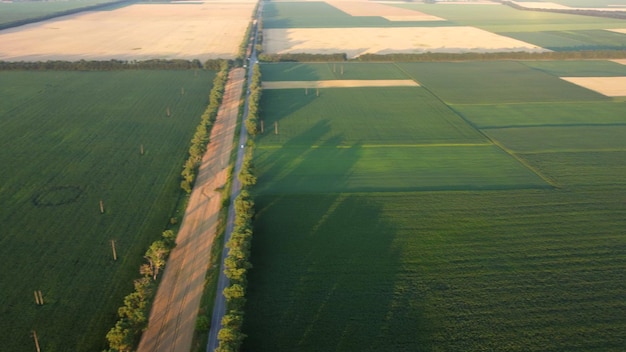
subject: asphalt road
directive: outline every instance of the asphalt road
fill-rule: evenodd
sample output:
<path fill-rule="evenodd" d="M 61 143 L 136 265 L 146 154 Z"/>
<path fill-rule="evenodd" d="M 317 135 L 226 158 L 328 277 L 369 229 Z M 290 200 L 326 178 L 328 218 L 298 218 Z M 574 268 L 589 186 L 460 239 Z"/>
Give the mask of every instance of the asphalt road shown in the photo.
<path fill-rule="evenodd" d="M 234 201 L 241 191 L 241 184 L 236 176 L 240 172 L 247 139 L 247 132 L 245 128 L 245 120 L 248 116 L 249 104 L 248 94 L 246 94 L 244 106 L 244 113 L 242 114 L 241 129 L 237 149 L 237 157 L 233 173 L 233 180 L 231 192 L 231 200 L 228 213 L 227 224 L 225 232 L 224 245 L 228 242 L 233 231 L 235 214 L 234 205 Z M 223 290 L 229 285 L 229 281 L 223 271 L 224 265 L 224 261 L 228 254 L 228 249 L 225 245 L 222 252 L 221 268 L 217 286 L 217 293 L 211 320 L 211 327 L 209 333 L 209 338 L 206 351 L 211 352 L 215 350 L 219 343 L 217 337 L 218 333 L 222 326 L 221 322 L 226 310 L 226 300 L 223 294 Z M 258 32 L 255 32 L 251 55 L 250 57 L 246 59 L 248 72 L 247 79 L 247 87 L 249 87 L 251 82 L 254 64 L 258 61 L 255 48 Z M 259 18 L 262 11 L 262 2 L 260 2 L 256 17 Z"/>

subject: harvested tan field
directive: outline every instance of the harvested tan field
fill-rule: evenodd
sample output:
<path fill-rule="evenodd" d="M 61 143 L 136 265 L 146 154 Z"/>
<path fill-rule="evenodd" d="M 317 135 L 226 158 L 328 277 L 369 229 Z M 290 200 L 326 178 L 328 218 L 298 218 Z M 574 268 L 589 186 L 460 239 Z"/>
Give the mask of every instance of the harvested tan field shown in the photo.
<path fill-rule="evenodd" d="M 403 86 L 419 86 L 419 84 L 412 80 L 324 80 L 320 81 L 284 81 L 262 82 L 262 89 L 281 89 L 304 88 L 335 88 L 358 87 L 380 87 Z"/>
<path fill-rule="evenodd" d="M 626 77 L 560 77 L 562 79 L 588 89 L 592 90 L 609 97 L 615 97 L 626 96 Z"/>
<path fill-rule="evenodd" d="M 620 28 L 618 29 L 608 29 L 606 30 L 622 34 L 626 34 L 626 28 Z"/>
<path fill-rule="evenodd" d="M 100 11 L 86 12 L 28 25 L 0 31 L 0 60 L 9 61 L 82 60 L 95 60 L 198 59 L 202 61 L 212 58 L 234 58 L 250 21 L 256 0 L 238 0 L 233 2 L 219 1 L 210 1 L 187 3 L 135 4 L 110 11 Z"/>
<path fill-rule="evenodd" d="M 379 16 L 391 21 L 442 21 L 443 19 L 438 17 L 407 9 L 400 8 L 381 3 L 377 3 L 368 1 L 345 1 L 331 0 L 325 2 L 352 16 Z"/>
<path fill-rule="evenodd" d="M 555 3 L 547 2 L 524 2 L 510 1 L 514 4 L 521 7 L 533 9 L 550 9 L 573 10 L 584 10 L 607 11 L 626 11 L 626 9 L 617 7 L 599 7 L 595 8 L 591 7 L 571 7 Z M 611 6 L 621 6 L 619 5 L 608 5 Z"/>
<path fill-rule="evenodd" d="M 266 53 L 275 54 L 298 53 L 316 53 L 321 54 L 346 53 L 348 57 L 353 58 L 368 53 L 379 54 L 441 52 L 448 53 L 471 52 L 511 52 L 515 51 L 536 52 L 550 51 L 541 47 L 472 27 L 405 27 L 401 28 L 310 28 L 268 29 L 264 30 L 264 49 Z"/>
<path fill-rule="evenodd" d="M 619 64 L 626 65 L 626 59 L 617 59 L 613 60 L 609 60 L 611 61 Z"/>

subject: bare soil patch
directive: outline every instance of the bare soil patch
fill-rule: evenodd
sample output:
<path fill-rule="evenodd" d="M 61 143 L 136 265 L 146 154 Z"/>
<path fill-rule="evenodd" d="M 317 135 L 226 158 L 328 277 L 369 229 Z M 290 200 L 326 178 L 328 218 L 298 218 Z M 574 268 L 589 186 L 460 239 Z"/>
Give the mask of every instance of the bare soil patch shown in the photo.
<path fill-rule="evenodd" d="M 82 60 L 95 60 L 198 59 L 202 61 L 213 58 L 234 58 L 249 23 L 256 0 L 239 0 L 234 2 L 216 1 L 208 1 L 193 3 L 178 3 L 156 4 L 143 3 L 135 4 L 110 11 L 99 11 L 87 12 L 5 30 L 0 32 L 0 60 L 9 61 Z"/>
<path fill-rule="evenodd" d="M 352 58 L 368 53 L 379 54 L 440 52 L 449 53 L 472 52 L 512 52 L 516 51 L 535 52 L 544 52 L 549 50 L 521 41 L 499 35 L 478 28 L 477 27 L 434 27 L 384 28 L 310 28 L 268 29 L 264 30 L 264 51 L 271 54 L 302 53 L 318 53 L 322 54 L 345 53 Z"/>
<path fill-rule="evenodd" d="M 408 9 L 400 8 L 381 3 L 377 3 L 368 1 L 343 1 L 331 0 L 326 2 L 338 9 L 352 16 L 379 16 L 385 18 L 390 21 L 442 21 L 443 19 L 439 17 Z"/>
<path fill-rule="evenodd" d="M 380 87 L 403 86 L 419 86 L 419 84 L 412 80 L 324 80 L 320 81 L 284 81 L 262 82 L 262 89 L 281 89 L 304 88 L 331 88 L 354 87 Z"/>
<path fill-rule="evenodd" d="M 221 193 L 216 190 L 223 188 L 226 183 L 240 101 L 243 90 L 244 70 L 240 68 L 232 71 L 225 89 L 225 95 L 212 131 L 207 151 L 204 156 L 176 241 L 176 245 L 169 258 L 150 313 L 148 329 L 143 333 L 138 352 L 186 352 L 190 351 L 205 278 L 210 260 L 211 249 L 216 233 L 221 202 Z"/>
<path fill-rule="evenodd" d="M 609 97 L 615 97 L 626 96 L 626 77 L 560 77 L 562 79 L 588 89 L 592 90 Z"/>

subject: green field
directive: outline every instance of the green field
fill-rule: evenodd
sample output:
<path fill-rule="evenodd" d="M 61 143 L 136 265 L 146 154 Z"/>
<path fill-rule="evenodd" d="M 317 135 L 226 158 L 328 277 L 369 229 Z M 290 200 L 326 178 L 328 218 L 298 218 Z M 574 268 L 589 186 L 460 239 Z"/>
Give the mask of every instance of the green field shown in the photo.
<path fill-rule="evenodd" d="M 626 49 L 626 35 L 624 34 L 601 29 L 595 30 L 581 30 L 571 31 L 567 30 L 559 31 L 517 32 L 501 32 L 500 34 L 516 39 L 537 45 L 541 47 L 555 51 L 602 50 L 622 50 Z"/>
<path fill-rule="evenodd" d="M 582 126 L 613 125 L 619 126 L 626 125 L 624 117 L 626 110 L 626 103 L 620 102 L 564 102 L 562 103 L 553 103 L 501 104 L 455 105 L 454 109 L 460 113 L 476 126 L 482 129 L 515 127 Z"/>
<path fill-rule="evenodd" d="M 179 195 L 179 174 L 194 129 L 207 104 L 214 71 L 133 71 L 102 72 L 2 72 L 0 83 L 0 138 L 4 144 L 0 151 L 0 221 L 3 225 L 0 250 L 6 268 L 0 272 L 2 310 L 0 346 L 6 351 L 32 351 L 34 347 L 31 330 L 36 330 L 43 351 L 99 351 L 105 348 L 105 334 L 114 324 L 124 296 L 133 290 L 133 280 L 139 276 L 138 269 L 148 245 L 160 236 L 168 222 Z M 33 290 L 42 290 L 45 306 L 34 305 Z M 118 260 L 113 262 L 110 240 L 116 240 Z M 99 200 L 104 201 L 105 213 L 100 215 Z M 170 107 L 170 118 L 165 112 Z M 144 154 L 139 153 L 143 144 Z"/>
<path fill-rule="evenodd" d="M 283 194 L 408 191 L 427 190 L 538 188 L 550 186 L 534 173 L 493 145 L 428 145 L 409 147 L 366 147 L 354 146 L 347 148 L 326 147 L 318 148 L 259 148 L 255 157 L 258 164 L 259 184 L 254 190 L 259 194 Z"/>
<path fill-rule="evenodd" d="M 497 33 L 520 32 L 565 31 L 590 30 L 612 28 L 624 28 L 624 20 L 599 17 L 563 14 L 548 12 L 518 10 L 508 6 L 480 5 L 456 5 L 452 4 L 438 5 L 416 4 L 403 4 L 395 6 L 412 9 L 443 18 L 447 20 L 453 25 L 460 25 L 473 26 Z"/>
<path fill-rule="evenodd" d="M 617 150 L 626 151 L 626 120 L 621 125 L 615 126 L 561 126 L 491 129 L 487 130 L 486 134 L 495 139 L 500 141 L 510 149 L 516 152 L 534 152 L 575 151 L 613 151 Z"/>
<path fill-rule="evenodd" d="M 626 337 L 625 294 L 626 237 L 622 234 L 626 223 L 625 191 L 549 191 L 545 190 L 462 192 L 431 192 L 355 195 L 257 196 L 257 214 L 246 318 L 244 351 L 300 350 L 305 351 L 622 351 Z"/>
<path fill-rule="evenodd" d="M 613 77 L 626 76 L 626 65 L 620 64 L 615 62 L 604 60 L 572 60 L 570 61 L 529 61 L 523 62 L 523 64 L 533 69 L 541 71 L 557 77 Z"/>
<path fill-rule="evenodd" d="M 550 74 L 530 68 L 522 63 L 511 61 L 490 61 L 488 62 L 462 62 L 454 63 L 450 62 L 420 63 L 398 63 L 399 67 L 404 70 L 417 81 L 446 103 L 455 104 L 550 102 L 608 100 L 605 96 L 564 81 Z"/>
<path fill-rule="evenodd" d="M 607 8 L 619 6 L 620 7 L 626 7 L 626 0 L 542 0 L 537 1 L 540 2 L 550 2 L 572 7 L 594 8 L 598 8 L 607 7 Z"/>
<path fill-rule="evenodd" d="M 422 87 L 390 87 L 388 88 L 332 88 L 320 89 L 319 97 L 312 89 L 306 96 L 304 89 L 288 89 L 264 90 L 262 98 L 263 119 L 268 131 L 259 138 L 261 145 L 348 145 L 358 144 L 365 145 L 394 145 L 434 143 L 483 143 L 486 139 L 439 100 Z M 279 135 L 272 133 L 274 122 L 278 123 Z"/>
<path fill-rule="evenodd" d="M 106 4 L 117 0 L 66 0 L 64 1 L 43 1 L 29 2 L 31 1 L 6 3 L 0 2 L 0 25 L 6 24 L 27 19 L 38 18 L 81 8 L 95 5 Z"/>
<path fill-rule="evenodd" d="M 393 63 L 341 62 L 343 63 L 276 63 L 263 65 L 264 81 L 305 81 L 328 80 L 358 80 L 362 79 L 373 80 L 386 80 L 409 79 L 411 78 Z"/>
<path fill-rule="evenodd" d="M 626 261 L 626 177 L 626 107 L 620 98 L 609 98 L 558 79 L 562 76 L 620 76 L 622 66 L 602 61 L 533 62 L 490 62 L 396 64 L 399 69 L 423 85 L 419 88 L 342 88 L 320 90 L 320 97 L 300 89 L 264 90 L 261 108 L 267 131 L 256 140 L 255 163 L 257 175 L 255 233 L 246 309 L 244 351 L 621 351 L 626 341 L 626 283 L 623 272 Z M 290 64 L 262 67 L 265 80 L 297 80 L 336 79 L 327 65 Z M 395 72 L 387 66 L 374 66 L 373 76 Z M 273 122 L 278 122 L 279 134 L 274 135 Z"/>
<path fill-rule="evenodd" d="M 422 21 L 418 22 L 408 21 L 390 21 L 382 17 L 376 16 L 352 16 L 323 1 L 313 1 L 309 2 L 269 2 L 263 5 L 263 27 L 267 29 L 274 28 L 339 28 L 362 27 L 429 27 L 446 26 L 450 24 L 445 21 Z"/>

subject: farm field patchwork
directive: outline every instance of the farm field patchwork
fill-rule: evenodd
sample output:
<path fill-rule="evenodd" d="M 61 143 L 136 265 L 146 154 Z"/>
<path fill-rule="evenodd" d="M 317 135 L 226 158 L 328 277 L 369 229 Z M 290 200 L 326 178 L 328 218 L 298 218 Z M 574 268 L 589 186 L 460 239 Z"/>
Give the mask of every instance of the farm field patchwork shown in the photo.
<path fill-rule="evenodd" d="M 27 351 L 34 344 L 29 332 L 36 330 L 43 351 L 96 351 L 104 349 L 106 331 L 114 325 L 123 297 L 132 291 L 132 280 L 139 277 L 138 269 L 148 245 L 160 236 L 170 217 L 179 195 L 179 174 L 193 132 L 207 104 L 214 71 L 145 71 L 133 70 L 98 72 L 2 72 L 0 95 L 9 99 L 0 99 L 0 137 L 3 141 L 0 157 L 3 166 L 0 172 L 0 221 L 3 225 L 0 252 L 6 267 L 0 272 L 2 311 L 0 344 L 8 351 Z M 46 304 L 37 307 L 33 298 L 33 290 L 41 290 Z M 118 260 L 113 262 L 110 240 L 116 240 Z M 105 214 L 100 213 L 99 200 L 104 204 Z"/>
<path fill-rule="evenodd" d="M 320 89 L 320 96 L 297 89 L 264 90 L 261 105 L 267 131 L 256 140 L 255 165 L 257 172 L 255 233 L 246 309 L 244 351 L 296 350 L 307 351 L 329 350 L 458 351 L 487 349 L 501 351 L 621 351 L 626 335 L 626 319 L 623 310 L 626 288 L 622 270 L 626 262 L 626 199 L 625 182 L 626 124 L 624 103 L 559 79 L 562 72 L 577 76 L 621 76 L 621 65 L 607 62 L 495 62 L 397 63 L 396 68 L 413 78 L 421 87 Z M 287 81 L 291 72 L 297 81 L 337 79 L 327 64 L 262 65 L 264 81 Z M 377 66 L 376 73 L 388 72 L 389 66 Z M 278 136 L 273 132 L 273 122 L 278 122 Z"/>
<path fill-rule="evenodd" d="M 556 31 L 520 32 L 504 32 L 500 34 L 523 41 L 531 43 L 554 51 L 601 50 L 622 50 L 626 49 L 626 34 L 614 32 L 618 30 L 607 30 L 595 29 L 594 30 Z"/>
<path fill-rule="evenodd" d="M 626 97 L 626 77 L 608 77 L 604 76 L 602 77 L 560 77 L 564 80 L 583 87 L 592 90 L 609 97 Z"/>
<path fill-rule="evenodd" d="M 497 33 L 522 32 L 567 31 L 587 30 L 615 28 L 624 28 L 624 20 L 589 16 L 562 14 L 549 12 L 527 11 L 519 10 L 503 5 L 474 5 L 470 6 L 459 4 L 436 5 L 422 4 L 399 4 L 395 6 L 415 10 L 437 16 L 448 20 L 452 25 L 473 26 L 489 31 Z"/>
<path fill-rule="evenodd" d="M 410 27 L 418 26 L 422 27 L 431 26 L 443 26 L 447 25 L 447 21 L 433 21 L 433 16 L 417 18 L 412 21 L 393 21 L 380 16 L 384 14 L 372 14 L 368 16 L 353 16 L 341 10 L 329 3 L 321 1 L 307 1 L 303 2 L 269 2 L 263 5 L 263 27 L 267 29 L 288 28 L 339 28 L 362 27 Z M 357 6 L 362 9 L 371 5 L 366 2 L 359 2 Z M 371 4 L 374 6 L 383 6 L 376 4 Z M 404 9 L 397 8 L 398 12 Z M 392 6 L 385 6 L 392 9 Z"/>
<path fill-rule="evenodd" d="M 572 60 L 570 61 L 526 61 L 521 63 L 529 67 L 552 75 L 558 77 L 603 77 L 601 76 L 611 77 L 626 76 L 626 65 L 620 63 L 621 60 Z"/>
<path fill-rule="evenodd" d="M 258 139 L 260 146 L 278 145 L 282 146 L 375 145 L 404 145 L 440 143 L 485 143 L 485 138 L 434 96 L 421 87 L 388 87 L 384 88 L 328 88 L 319 90 L 319 97 L 313 89 L 306 93 L 306 89 L 280 89 L 264 90 L 261 102 L 263 113 L 262 119 L 266 130 Z M 279 134 L 273 132 L 275 122 L 278 126 Z"/>
<path fill-rule="evenodd" d="M 410 75 L 423 86 L 447 103 L 454 104 L 520 103 L 537 102 L 566 102 L 607 100 L 610 99 L 600 94 L 564 81 L 559 78 L 547 73 L 532 69 L 519 62 L 509 61 L 491 61 L 489 62 L 461 62 L 457 63 L 449 62 L 423 63 L 397 63 L 399 67 Z"/>
<path fill-rule="evenodd" d="M 0 31 L 0 60 L 8 61 L 85 60 L 100 60 L 197 59 L 203 61 L 216 58 L 231 59 L 235 57 L 244 34 L 248 26 L 256 1 L 252 0 L 239 0 L 235 2 L 162 3 L 158 4 L 138 3 L 108 11 L 92 11 Z"/>

